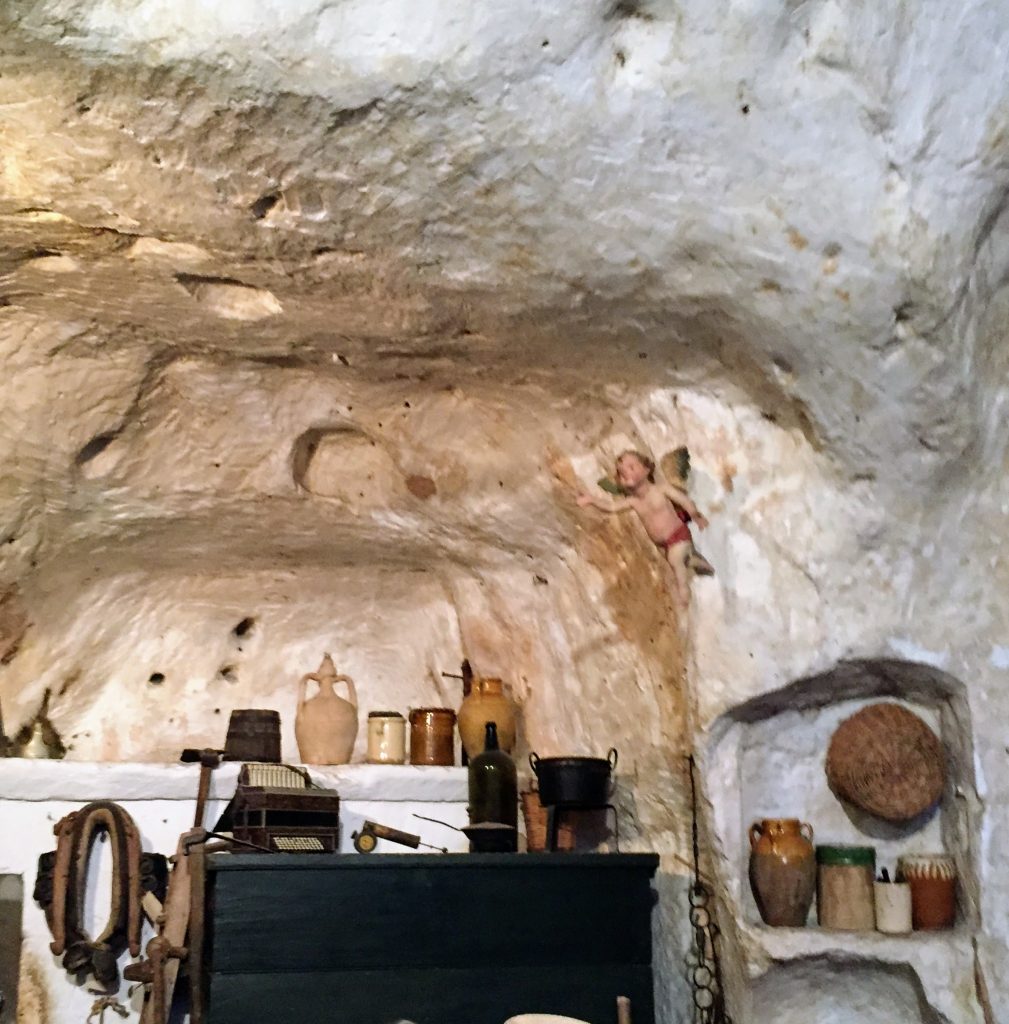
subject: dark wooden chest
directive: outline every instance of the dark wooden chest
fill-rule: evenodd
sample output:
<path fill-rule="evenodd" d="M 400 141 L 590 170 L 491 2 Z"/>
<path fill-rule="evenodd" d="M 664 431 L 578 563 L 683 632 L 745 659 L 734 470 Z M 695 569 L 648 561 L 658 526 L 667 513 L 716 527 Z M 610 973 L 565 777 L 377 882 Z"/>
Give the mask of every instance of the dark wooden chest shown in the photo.
<path fill-rule="evenodd" d="M 634 1024 L 653 1024 L 650 917 L 654 899 L 650 882 L 659 861 L 654 854 L 375 855 L 219 854 L 208 857 L 208 969 L 210 977 L 208 1024 L 397 1024 L 502 1024 L 511 1015 L 534 1012 L 568 1015 L 598 1024 L 615 1024 L 617 995 L 631 998 Z"/>

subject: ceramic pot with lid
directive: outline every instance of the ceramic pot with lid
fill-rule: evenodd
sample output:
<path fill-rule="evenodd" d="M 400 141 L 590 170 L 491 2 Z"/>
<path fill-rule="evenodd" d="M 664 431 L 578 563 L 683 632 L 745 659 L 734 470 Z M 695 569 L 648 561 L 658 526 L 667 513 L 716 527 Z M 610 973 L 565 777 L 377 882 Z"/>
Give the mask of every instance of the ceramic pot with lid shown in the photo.
<path fill-rule="evenodd" d="M 441 766 L 450 766 L 454 764 L 454 741 L 456 717 L 455 712 L 448 708 L 417 708 L 410 711 L 410 762 L 414 765 Z"/>
<path fill-rule="evenodd" d="M 392 711 L 373 711 L 368 714 L 367 735 L 367 761 L 373 764 L 404 764 L 406 755 L 406 721 L 400 713 Z"/>
<path fill-rule="evenodd" d="M 931 930 L 953 928 L 956 918 L 956 904 L 957 870 L 954 858 L 944 854 L 903 855 L 898 859 L 897 868 L 898 879 L 908 883 L 911 890 L 912 918 L 914 930 Z"/>
<path fill-rule="evenodd" d="M 852 931 L 872 931 L 876 927 L 874 889 L 875 869 L 875 851 L 874 847 L 854 846 L 820 845 L 816 849 L 817 873 L 817 913 L 819 924 L 825 928 Z"/>

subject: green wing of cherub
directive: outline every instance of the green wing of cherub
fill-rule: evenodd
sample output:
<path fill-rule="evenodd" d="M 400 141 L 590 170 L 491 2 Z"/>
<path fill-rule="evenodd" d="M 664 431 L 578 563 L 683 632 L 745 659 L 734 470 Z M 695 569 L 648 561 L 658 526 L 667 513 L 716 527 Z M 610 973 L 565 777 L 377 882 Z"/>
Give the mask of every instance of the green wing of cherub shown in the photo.
<path fill-rule="evenodd" d="M 682 446 L 663 455 L 660 461 L 660 466 L 663 474 L 669 482 L 682 488 L 686 488 L 690 470 L 690 455 L 686 446 Z"/>
<path fill-rule="evenodd" d="M 619 496 L 625 496 L 626 492 L 624 488 L 608 477 L 603 477 L 597 481 L 599 487 L 604 491 L 612 495 Z"/>
<path fill-rule="evenodd" d="M 688 449 L 685 445 L 674 450 L 673 456 L 679 478 L 685 482 L 688 480 L 690 472 L 690 457 Z"/>

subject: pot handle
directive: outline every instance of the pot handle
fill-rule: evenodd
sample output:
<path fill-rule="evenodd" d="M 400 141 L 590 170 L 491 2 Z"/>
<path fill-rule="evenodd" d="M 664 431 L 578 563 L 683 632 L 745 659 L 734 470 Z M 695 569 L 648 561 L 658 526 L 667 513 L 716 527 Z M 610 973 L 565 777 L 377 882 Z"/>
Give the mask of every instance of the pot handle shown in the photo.
<path fill-rule="evenodd" d="M 760 822 L 753 822 L 749 829 L 749 840 L 751 849 L 755 848 L 760 836 L 762 835 L 762 828 Z"/>
<path fill-rule="evenodd" d="M 811 843 L 813 842 L 814 834 L 813 826 L 808 823 L 804 822 L 800 824 L 800 833 Z"/>
<path fill-rule="evenodd" d="M 615 770 L 618 762 L 618 753 L 615 747 L 610 749 L 607 755 L 607 760 L 609 764 L 611 772 Z"/>
<path fill-rule="evenodd" d="M 538 755 L 534 752 L 531 752 L 529 756 L 529 763 L 532 770 L 538 779 L 538 766 L 540 759 Z"/>

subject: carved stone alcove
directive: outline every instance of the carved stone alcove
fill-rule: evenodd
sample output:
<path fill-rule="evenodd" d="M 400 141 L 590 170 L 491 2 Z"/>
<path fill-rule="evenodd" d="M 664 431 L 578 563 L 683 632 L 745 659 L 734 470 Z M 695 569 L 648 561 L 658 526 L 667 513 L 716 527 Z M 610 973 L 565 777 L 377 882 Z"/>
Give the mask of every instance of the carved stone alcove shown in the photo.
<path fill-rule="evenodd" d="M 725 713 L 711 728 L 705 754 L 705 789 L 711 805 L 710 822 L 728 943 L 740 960 L 741 1002 L 758 1015 L 761 992 L 770 993 L 768 978 L 798 971 L 844 968 L 852 984 L 881 984 L 890 990 L 899 975 L 909 1015 L 898 1019 L 980 1021 L 979 1008 L 961 993 L 973 990 L 972 939 L 979 925 L 979 881 L 977 848 L 980 832 L 980 806 L 975 785 L 971 721 L 964 684 L 932 666 L 882 659 L 842 662 L 829 671 L 757 697 Z M 760 922 L 747 877 L 749 823 L 764 817 L 795 817 L 813 824 L 817 842 L 875 846 L 878 866 L 894 869 L 897 857 L 910 852 L 947 852 L 956 858 L 961 884 L 958 926 L 949 932 L 917 933 L 903 937 L 825 931 L 817 927 L 814 908 L 805 929 L 770 928 Z M 862 707 L 882 699 L 897 702 L 921 716 L 941 738 L 946 754 L 946 787 L 938 808 L 904 825 L 876 820 L 839 801 L 828 787 L 823 765 L 828 744 L 839 723 Z M 798 1010 L 777 1020 L 812 1020 Z"/>
<path fill-rule="evenodd" d="M 814 1021 L 818 1024 L 909 1024 L 942 1024 L 943 1019 L 926 1000 L 918 977 L 913 969 L 903 965 L 867 964 L 860 967 L 858 983 L 854 986 L 849 975 L 837 969 L 837 963 L 829 957 L 814 957 L 772 967 L 753 986 L 753 1004 L 756 1011 L 773 1009 L 773 1019 Z"/>

